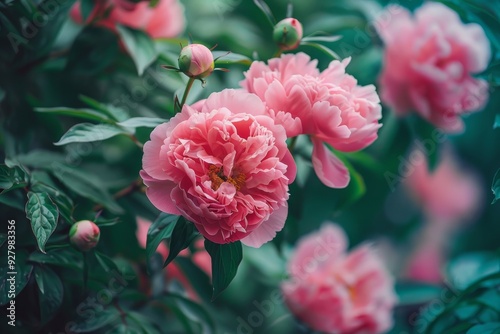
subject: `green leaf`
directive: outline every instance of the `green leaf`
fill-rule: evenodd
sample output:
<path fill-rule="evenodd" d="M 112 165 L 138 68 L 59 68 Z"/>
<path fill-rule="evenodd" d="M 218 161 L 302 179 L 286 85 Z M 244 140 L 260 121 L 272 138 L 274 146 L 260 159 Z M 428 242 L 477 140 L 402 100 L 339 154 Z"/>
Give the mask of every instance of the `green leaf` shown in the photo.
<path fill-rule="evenodd" d="M 500 322 L 492 322 L 490 323 L 482 324 L 478 324 L 471 328 L 465 333 L 467 334 L 498 334 L 500 331 L 499 332 L 500 326 Z"/>
<path fill-rule="evenodd" d="M 150 37 L 145 32 L 119 25 L 117 25 L 117 30 L 128 52 L 132 58 L 136 66 L 138 74 L 141 77 L 147 67 L 154 62 L 158 55 L 156 51 L 154 43 Z"/>
<path fill-rule="evenodd" d="M 71 323 L 68 328 L 70 332 L 79 333 L 87 333 L 95 331 L 111 323 L 119 318 L 120 314 L 116 308 L 111 308 L 102 310 L 102 305 L 96 309 L 92 309 L 93 316 L 88 317 L 76 321 Z"/>
<path fill-rule="evenodd" d="M 493 127 L 494 129 L 499 128 L 500 128 L 500 114 L 499 114 L 495 116 L 495 119 Z"/>
<path fill-rule="evenodd" d="M 149 259 L 153 256 L 161 241 L 170 238 L 175 227 L 179 219 L 179 216 L 171 215 L 172 214 L 161 213 L 154 223 L 150 226 L 147 235 L 146 249 L 146 253 L 148 266 L 148 272 L 150 272 L 149 263 Z"/>
<path fill-rule="evenodd" d="M 242 246 L 240 241 L 226 244 L 217 244 L 205 239 L 205 248 L 211 257 L 212 265 L 212 273 L 213 291 L 212 300 L 215 300 L 221 292 L 225 290 L 236 275 L 238 267 L 242 259 Z"/>
<path fill-rule="evenodd" d="M 34 271 L 36 281 L 40 292 L 39 297 L 39 301 L 42 324 L 47 323 L 55 315 L 62 304 L 63 296 L 63 286 L 60 278 L 55 272 L 48 267 L 43 267 L 37 266 Z"/>
<path fill-rule="evenodd" d="M 119 123 L 117 124 L 125 128 L 134 129 L 139 127 L 143 127 L 154 128 L 159 125 L 168 121 L 169 120 L 159 118 L 143 117 L 135 117 Z"/>
<path fill-rule="evenodd" d="M 176 264 L 188 279 L 196 293 L 202 300 L 206 302 L 210 302 L 212 290 L 212 287 L 208 275 L 203 271 L 187 257 L 180 256 L 175 259 Z"/>
<path fill-rule="evenodd" d="M 396 292 L 398 296 L 398 305 L 401 306 L 414 305 L 423 304 L 428 302 L 434 299 L 439 297 L 443 290 L 443 288 L 438 286 L 429 284 L 414 282 L 404 282 L 396 285 Z"/>
<path fill-rule="evenodd" d="M 177 222 L 172 232 L 169 248 L 169 253 L 167 258 L 164 264 L 164 267 L 168 265 L 181 251 L 188 247 L 195 238 L 199 234 L 193 223 L 186 221 L 182 216 Z"/>
<path fill-rule="evenodd" d="M 214 334 L 218 332 L 214 321 L 208 312 L 200 305 L 182 296 L 171 293 L 167 296 L 163 296 L 160 300 L 168 306 L 169 308 L 178 310 L 180 314 L 187 318 L 189 324 L 189 328 L 185 328 L 190 332 L 208 334 Z M 196 329 L 191 327 L 196 325 Z"/>
<path fill-rule="evenodd" d="M 492 188 L 491 188 L 493 192 L 494 196 L 494 198 L 491 204 L 493 204 L 498 200 L 500 199 L 500 168 L 495 174 L 493 179 Z"/>
<path fill-rule="evenodd" d="M 329 48 L 323 45 L 313 42 L 302 41 L 300 44 L 300 45 L 304 45 L 313 47 L 323 52 L 329 56 L 333 59 L 338 60 L 342 60 L 342 59 L 339 55 Z"/>
<path fill-rule="evenodd" d="M 7 234 L 1 233 L 0 234 L 0 246 L 1 248 L 7 239 Z"/>
<path fill-rule="evenodd" d="M 115 225 L 120 222 L 120 218 L 118 217 L 113 218 L 109 219 L 103 218 L 104 217 L 100 217 L 96 219 L 95 218 L 94 223 L 100 227 L 106 227 Z"/>
<path fill-rule="evenodd" d="M 276 22 L 276 20 L 273 15 L 272 12 L 267 4 L 262 0 L 254 0 L 255 5 L 260 9 L 267 19 L 273 28 L 275 26 Z"/>
<path fill-rule="evenodd" d="M 226 51 L 213 51 L 212 53 L 215 60 L 215 62 L 216 66 L 221 65 L 241 64 L 249 66 L 251 65 L 252 61 L 249 57 L 239 54 Z"/>
<path fill-rule="evenodd" d="M 51 235 L 54 231 L 57 225 L 59 214 L 57 207 L 47 193 L 39 193 L 30 191 L 28 194 L 28 201 L 26 205 L 26 213 L 27 217 L 31 222 L 32 229 L 37 241 L 38 246 L 41 252 L 45 253 L 45 245 Z"/>
<path fill-rule="evenodd" d="M 500 259 L 496 253 L 484 252 L 470 252 L 462 255 L 449 261 L 446 271 L 447 279 L 456 289 L 461 290 L 465 289 L 476 281 L 500 270 Z"/>
<path fill-rule="evenodd" d="M 1 258 L 7 261 L 12 254 L 12 252 L 15 252 L 15 266 L 10 267 L 8 263 L 5 266 L 4 262 L 0 267 L 0 305 L 5 305 L 12 299 L 13 299 L 23 290 L 30 278 L 33 270 L 33 266 L 26 262 L 28 254 L 24 249 L 11 250 L 11 253 L 8 252 L 8 247 L 3 247 L 1 253 Z M 11 283 L 14 289 L 14 293 L 10 291 Z"/>
<path fill-rule="evenodd" d="M 76 222 L 72 215 L 73 213 L 74 204 L 70 198 L 60 190 L 39 182 L 36 182 L 31 188 L 32 191 L 37 192 L 46 192 L 55 203 L 61 216 L 69 223 Z"/>
<path fill-rule="evenodd" d="M 28 177 L 23 169 L 17 166 L 10 168 L 5 165 L 0 165 L 0 189 L 5 189 L 1 193 L 11 190 L 24 187 L 28 184 Z"/>
<path fill-rule="evenodd" d="M 129 117 L 128 113 L 123 109 L 110 104 L 106 104 L 98 102 L 98 101 L 84 95 L 80 95 L 79 98 L 80 100 L 96 110 L 106 115 L 112 119 L 116 121 L 123 121 L 128 119 Z"/>
<path fill-rule="evenodd" d="M 302 42 L 334 42 L 339 40 L 343 37 L 340 35 L 336 35 L 334 36 L 312 36 L 304 37 L 302 40 Z"/>
<path fill-rule="evenodd" d="M 118 268 L 113 260 L 107 256 L 99 252 L 95 251 L 94 253 L 98 263 L 105 271 L 105 272 L 109 272 L 113 271 L 120 272 Z"/>
<path fill-rule="evenodd" d="M 50 169 L 53 163 L 59 162 L 61 163 L 65 161 L 65 157 L 62 154 L 44 150 L 33 150 L 28 153 L 21 155 L 17 155 L 13 157 L 6 159 L 6 164 L 11 166 L 22 165 L 38 168 Z"/>
<path fill-rule="evenodd" d="M 45 264 L 49 264 L 58 266 L 70 269 L 76 271 L 81 271 L 83 268 L 82 256 L 80 252 L 76 251 L 73 247 L 69 246 L 68 247 L 50 250 L 44 254 L 39 252 L 34 252 L 30 254 L 28 260 L 33 262 Z"/>
<path fill-rule="evenodd" d="M 102 27 L 86 26 L 74 40 L 67 57 L 66 69 L 81 75 L 90 76 L 95 75 L 112 65 L 120 54 L 118 40 L 114 32 Z"/>
<path fill-rule="evenodd" d="M 94 8 L 94 0 L 81 0 L 80 3 L 81 13 L 83 22 L 87 22 L 87 20 L 92 12 Z"/>
<path fill-rule="evenodd" d="M 71 190 L 80 195 L 104 206 L 115 213 L 123 213 L 123 209 L 116 203 L 110 194 L 105 191 L 99 181 L 89 174 L 82 170 L 78 170 L 64 164 L 58 163 L 53 163 L 52 166 L 54 175 L 57 179 Z"/>
<path fill-rule="evenodd" d="M 35 111 L 42 113 L 48 113 L 58 115 L 69 116 L 76 117 L 89 120 L 101 122 L 112 122 L 113 120 L 106 115 L 96 110 L 84 108 L 79 109 L 64 107 L 55 107 L 53 108 L 35 108 Z"/>
<path fill-rule="evenodd" d="M 53 144 L 59 146 L 77 142 L 90 142 L 101 141 L 122 134 L 129 134 L 124 129 L 115 125 L 109 124 L 101 124 L 81 123 L 75 125 L 68 130 L 61 138 L 58 142 Z"/>

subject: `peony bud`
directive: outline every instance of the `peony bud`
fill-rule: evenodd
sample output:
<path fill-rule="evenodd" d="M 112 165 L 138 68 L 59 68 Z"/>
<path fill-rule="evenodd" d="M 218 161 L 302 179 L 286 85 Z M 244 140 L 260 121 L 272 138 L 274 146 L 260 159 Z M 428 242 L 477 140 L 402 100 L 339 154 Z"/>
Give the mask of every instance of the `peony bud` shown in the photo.
<path fill-rule="evenodd" d="M 178 60 L 179 68 L 183 73 L 192 78 L 198 79 L 202 79 L 208 76 L 213 72 L 214 68 L 214 61 L 213 56 L 210 50 L 206 46 L 199 44 L 190 44 L 182 49 Z"/>
<path fill-rule="evenodd" d="M 275 25 L 273 33 L 273 40 L 277 43 L 281 50 L 292 50 L 298 47 L 300 43 L 303 36 L 303 29 L 301 23 L 297 19 L 293 18 L 287 18 L 282 20 Z"/>
<path fill-rule="evenodd" d="M 100 236 L 100 230 L 98 226 L 94 222 L 87 220 L 83 220 L 74 224 L 71 228 L 69 233 L 70 241 L 75 247 L 82 251 L 88 251 L 96 246 L 99 240 Z"/>

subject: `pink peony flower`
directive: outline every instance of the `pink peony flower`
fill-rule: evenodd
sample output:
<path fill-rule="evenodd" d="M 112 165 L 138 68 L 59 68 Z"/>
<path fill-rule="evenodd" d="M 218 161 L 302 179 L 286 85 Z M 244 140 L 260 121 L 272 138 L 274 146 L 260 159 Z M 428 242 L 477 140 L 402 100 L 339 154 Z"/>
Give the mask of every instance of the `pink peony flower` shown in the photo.
<path fill-rule="evenodd" d="M 152 38 L 171 38 L 177 36 L 183 31 L 185 24 L 182 5 L 176 0 L 160 0 L 156 7 L 151 8 L 146 0 L 136 4 L 132 4 L 125 0 L 105 0 L 96 4 L 86 23 L 95 22 L 100 25 L 115 31 L 115 25 L 119 24 L 137 29 L 141 29 L 148 33 Z M 77 23 L 82 24 L 81 4 L 78 1 L 72 8 L 70 12 L 71 18 Z M 108 8 L 110 8 L 109 15 L 107 15 Z"/>
<path fill-rule="evenodd" d="M 285 302 L 295 316 L 314 330 L 329 333 L 382 333 L 392 328 L 392 309 L 396 302 L 396 297 L 393 288 L 393 280 L 384 267 L 381 261 L 369 246 L 361 246 L 347 254 L 347 242 L 345 234 L 337 225 L 325 224 L 320 231 L 305 237 L 301 239 L 289 263 L 290 279 L 281 284 Z"/>
<path fill-rule="evenodd" d="M 82 251 L 88 251 L 94 248 L 97 244 L 100 238 L 100 230 L 98 226 L 94 222 L 87 220 L 83 220 L 74 224 L 71 228 L 69 233 L 70 241 L 75 247 Z"/>
<path fill-rule="evenodd" d="M 289 137 L 305 134 L 310 135 L 313 143 L 312 161 L 316 173 L 321 181 L 326 185 L 333 188 L 341 188 L 348 185 L 350 178 L 347 168 L 323 143 L 329 144 L 336 150 L 348 152 L 363 149 L 372 143 L 377 137 L 377 132 L 381 125 L 377 122 L 381 117 L 381 107 L 374 86 L 358 86 L 355 78 L 345 73 L 345 69 L 351 58 L 341 61 L 332 61 L 327 69 L 320 73 L 316 66 L 317 61 L 312 60 L 304 53 L 293 54 L 288 54 L 269 60 L 268 65 L 262 62 L 254 62 L 246 73 L 241 85 L 244 89 L 259 96 L 267 105 L 269 115 L 285 127 Z"/>
<path fill-rule="evenodd" d="M 211 51 L 205 46 L 201 44 L 190 44 L 182 49 L 178 60 L 179 68 L 183 73 L 190 77 L 200 79 L 204 78 L 208 76 L 213 72 L 214 68 L 214 59 Z"/>
<path fill-rule="evenodd" d="M 286 144 L 286 131 L 265 114 L 265 106 L 255 95 L 235 90 L 226 90 L 210 95 L 208 99 L 195 105 L 197 109 L 187 106 L 168 122 L 157 127 L 151 134 L 151 140 L 144 145 L 143 168 L 141 175 L 147 187 L 147 196 L 160 211 L 182 215 L 194 223 L 202 235 L 213 242 L 222 244 L 241 240 L 249 246 L 257 247 L 270 240 L 283 228 L 287 215 L 288 184 L 294 180 L 296 172 L 295 164 Z"/>
<path fill-rule="evenodd" d="M 386 15 L 389 19 L 384 21 L 380 20 L 375 24 L 386 47 L 384 58 L 385 65 L 380 78 L 382 93 L 382 100 L 394 109 L 397 114 L 402 115 L 414 110 L 437 127 L 449 132 L 458 132 L 463 130 L 463 121 L 459 118 L 461 114 L 477 111 L 483 108 L 488 98 L 486 81 L 472 78 L 471 74 L 482 72 L 487 67 L 491 53 L 489 41 L 480 25 L 472 23 L 464 25 L 453 10 L 440 3 L 428 2 L 415 11 L 414 17 L 405 9 L 396 5 L 389 6 Z"/>
<path fill-rule="evenodd" d="M 410 193 L 421 206 L 428 219 L 435 224 L 456 225 L 467 221 L 477 212 L 482 200 L 481 184 L 476 175 L 466 170 L 459 168 L 451 152 L 444 150 L 439 164 L 433 172 L 429 171 L 426 157 L 424 153 L 420 152 L 421 162 L 414 165 L 414 169 L 405 180 L 404 184 Z"/>

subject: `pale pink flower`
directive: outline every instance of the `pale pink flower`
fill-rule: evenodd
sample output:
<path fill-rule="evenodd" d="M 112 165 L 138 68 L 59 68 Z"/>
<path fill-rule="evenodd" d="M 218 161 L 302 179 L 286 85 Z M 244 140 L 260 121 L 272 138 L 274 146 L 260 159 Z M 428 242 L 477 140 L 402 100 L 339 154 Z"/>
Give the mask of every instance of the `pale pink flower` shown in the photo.
<path fill-rule="evenodd" d="M 375 25 L 385 45 L 384 66 L 380 79 L 382 101 L 392 107 L 397 114 L 404 115 L 411 111 L 417 111 L 421 117 L 448 132 L 462 132 L 464 125 L 459 115 L 483 109 L 488 97 L 486 81 L 474 78 L 470 75 L 486 70 L 491 55 L 490 44 L 481 26 L 474 23 L 464 24 L 453 10 L 440 3 L 427 2 L 415 11 L 414 17 L 407 10 L 397 5 L 391 5 Z"/>
<path fill-rule="evenodd" d="M 469 170 L 460 167 L 449 150 L 443 150 L 441 156 L 441 160 L 433 172 L 429 171 L 426 155 L 420 151 L 414 154 L 420 154 L 421 158 L 419 163 L 412 165 L 413 169 L 405 180 L 404 184 L 410 193 L 420 205 L 427 218 L 435 224 L 460 225 L 460 223 L 468 221 L 478 211 L 482 198 L 482 189 L 481 184 L 476 175 Z"/>
<path fill-rule="evenodd" d="M 327 69 L 320 73 L 318 69 L 316 60 L 310 60 L 309 56 L 303 53 L 289 54 L 269 60 L 267 65 L 262 62 L 254 62 L 246 73 L 241 85 L 244 89 L 259 96 L 266 104 L 269 115 L 286 128 L 288 138 L 303 134 L 310 135 L 313 145 L 312 161 L 316 173 L 321 181 L 329 187 L 340 188 L 347 186 L 351 177 L 346 167 L 323 143 L 327 143 L 337 150 L 347 152 L 363 149 L 372 143 L 377 137 L 377 132 L 381 125 L 377 122 L 381 117 L 381 109 L 378 96 L 373 85 L 359 86 L 355 78 L 345 73 L 345 69 L 350 61 L 350 57 L 341 61 L 332 61 Z"/>
<path fill-rule="evenodd" d="M 353 333 L 382 333 L 388 331 L 392 326 L 392 309 L 396 302 L 396 298 L 393 286 L 393 280 L 386 270 L 383 264 L 370 247 L 364 244 L 347 254 L 347 242 L 345 234 L 337 225 L 325 224 L 320 231 L 304 237 L 299 242 L 295 252 L 289 262 L 290 279 L 281 284 L 285 302 L 293 314 L 312 329 L 327 333 L 341 333 L 346 334 Z"/>
<path fill-rule="evenodd" d="M 176 0 L 160 0 L 158 4 L 153 8 L 149 7 L 149 1 L 142 1 L 136 4 L 131 4 L 124 0 L 106 0 L 96 4 L 86 23 L 96 21 L 96 24 L 114 30 L 117 23 L 118 24 L 145 31 L 153 38 L 170 38 L 178 36 L 184 29 L 185 23 L 183 6 Z M 82 20 L 81 5 L 78 1 L 72 8 L 70 12 L 70 17 L 76 22 L 82 24 Z M 109 15 L 107 12 L 110 7 Z"/>
<path fill-rule="evenodd" d="M 286 144 L 286 134 L 284 128 L 275 124 L 273 119 L 265 114 L 265 106 L 256 95 L 230 89 L 210 95 L 208 99 L 196 104 L 197 110 L 189 106 L 184 106 L 181 112 L 167 122 L 157 127 L 151 134 L 151 140 L 144 145 L 143 168 L 141 175 L 148 188 L 147 195 L 151 202 L 162 211 L 173 214 L 182 215 L 195 224 L 202 235 L 213 242 L 221 244 L 240 240 L 248 245 L 257 247 L 270 240 L 283 228 L 287 215 L 288 184 L 294 181 L 296 170 L 295 164 Z"/>

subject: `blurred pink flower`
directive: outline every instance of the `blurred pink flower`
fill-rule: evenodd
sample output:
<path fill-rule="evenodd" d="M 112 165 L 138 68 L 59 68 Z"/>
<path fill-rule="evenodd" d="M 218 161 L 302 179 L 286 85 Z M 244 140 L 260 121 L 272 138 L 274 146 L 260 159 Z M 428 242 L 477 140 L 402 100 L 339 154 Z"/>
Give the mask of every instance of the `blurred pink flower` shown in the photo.
<path fill-rule="evenodd" d="M 373 85 L 359 86 L 355 78 L 345 73 L 345 69 L 350 61 L 350 57 L 341 61 L 332 61 L 327 69 L 320 73 L 316 66 L 317 62 L 304 53 L 288 54 L 269 60 L 267 65 L 262 62 L 254 62 L 245 74 L 245 78 L 240 84 L 246 90 L 259 96 L 266 104 L 269 115 L 286 128 L 288 138 L 303 134 L 310 135 L 314 146 L 312 160 L 315 171 L 321 181 L 326 185 L 333 188 L 343 188 L 349 183 L 350 175 L 344 164 L 326 147 L 324 143 L 331 145 L 336 150 L 348 152 L 359 150 L 369 146 L 377 137 L 377 132 L 381 125 L 377 122 L 381 117 L 381 109 L 378 96 Z"/>
<path fill-rule="evenodd" d="M 421 206 L 429 221 L 433 223 L 457 225 L 470 219 L 477 211 L 481 203 L 482 197 L 481 184 L 476 175 L 458 166 L 452 154 L 449 150 L 443 150 L 439 164 L 433 172 L 429 171 L 425 153 L 420 152 L 421 158 L 421 162 L 413 166 L 414 170 L 408 176 L 405 180 L 404 184 L 410 193 Z"/>
<path fill-rule="evenodd" d="M 153 38 L 170 38 L 178 36 L 184 30 L 185 22 L 182 5 L 176 0 L 160 0 L 156 7 L 151 8 L 148 1 L 142 1 L 136 4 L 132 4 L 124 0 L 107 0 L 98 2 L 89 16 L 86 22 L 87 24 L 95 20 L 97 24 L 115 31 L 115 25 L 120 24 L 131 28 L 140 29 L 146 32 Z M 81 2 L 77 2 L 72 8 L 70 12 L 71 18 L 77 23 L 82 24 Z M 110 8 L 109 14 L 106 12 Z"/>
<path fill-rule="evenodd" d="M 157 127 L 151 134 L 151 140 L 144 145 L 143 168 L 141 175 L 148 188 L 147 195 L 151 202 L 162 211 L 183 216 L 194 223 L 203 236 L 213 242 L 221 244 L 240 240 L 249 246 L 258 247 L 270 240 L 283 228 L 287 215 L 288 184 L 294 181 L 296 170 L 294 160 L 287 148 L 285 130 L 265 114 L 265 106 L 255 95 L 240 91 L 227 89 L 219 93 L 211 94 L 207 100 L 197 103 L 194 107 L 184 106 L 181 112 L 167 122 Z"/>
<path fill-rule="evenodd" d="M 444 245 L 442 245 L 442 240 L 430 242 L 422 238 L 418 241 L 416 249 L 413 252 L 408 261 L 405 276 L 413 280 L 439 284 L 443 281 L 442 270 L 445 262 Z M 438 239 L 446 238 L 448 235 L 440 235 Z"/>
<path fill-rule="evenodd" d="M 290 279 L 281 284 L 285 302 L 293 314 L 312 329 L 328 333 L 382 333 L 392 328 L 392 309 L 396 302 L 396 298 L 393 286 L 393 280 L 384 267 L 381 261 L 369 246 L 361 246 L 347 254 L 347 242 L 345 234 L 337 225 L 325 224 L 320 231 L 304 237 L 299 242 L 295 252 L 289 262 Z"/>
<path fill-rule="evenodd" d="M 474 23 L 464 24 L 453 10 L 440 3 L 428 2 L 415 11 L 413 18 L 407 9 L 392 4 L 375 24 L 385 45 L 384 66 L 380 79 L 382 101 L 393 107 L 397 114 L 402 115 L 414 110 L 437 127 L 449 132 L 459 132 L 463 130 L 463 122 L 459 116 L 465 113 L 481 110 L 488 100 L 487 81 L 473 78 L 471 74 L 482 72 L 487 67 L 491 53 L 489 42 L 481 26 Z"/>

